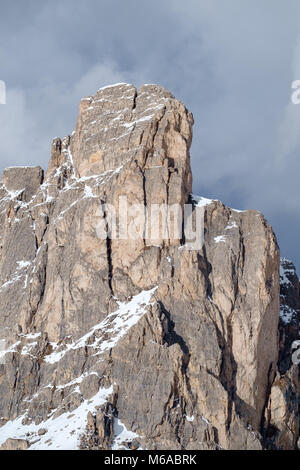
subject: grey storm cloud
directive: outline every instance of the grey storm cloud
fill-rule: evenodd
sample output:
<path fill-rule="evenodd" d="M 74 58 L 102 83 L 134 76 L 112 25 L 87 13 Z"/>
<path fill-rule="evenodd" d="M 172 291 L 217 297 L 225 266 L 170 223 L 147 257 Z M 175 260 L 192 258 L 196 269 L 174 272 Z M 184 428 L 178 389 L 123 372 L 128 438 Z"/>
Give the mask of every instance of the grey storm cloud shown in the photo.
<path fill-rule="evenodd" d="M 0 105 L 0 142 L 1 170 L 10 165 L 47 165 L 52 138 L 69 134 L 74 130 L 80 97 L 92 94 L 100 87 L 120 81 L 129 82 L 139 86 L 143 83 L 159 83 L 174 93 L 193 112 L 195 120 L 192 160 L 195 193 L 222 200 L 227 205 L 240 209 L 254 208 L 263 212 L 276 231 L 283 255 L 294 260 L 300 269 L 299 235 L 300 231 L 299 190 L 300 160 L 298 154 L 300 147 L 300 106 L 291 104 L 291 82 L 300 78 L 300 3 L 296 0 L 284 2 L 277 0 L 188 0 L 184 2 L 176 0 L 129 1 L 115 0 L 50 0 L 17 0 L 0 4 L 0 79 L 5 81 L 7 88 L 7 105 Z"/>

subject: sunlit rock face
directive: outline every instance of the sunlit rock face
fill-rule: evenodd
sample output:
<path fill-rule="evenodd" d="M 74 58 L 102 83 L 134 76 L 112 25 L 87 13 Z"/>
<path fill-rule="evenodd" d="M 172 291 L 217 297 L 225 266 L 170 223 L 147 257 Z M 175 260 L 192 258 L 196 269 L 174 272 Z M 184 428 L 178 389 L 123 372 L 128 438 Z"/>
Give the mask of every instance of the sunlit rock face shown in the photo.
<path fill-rule="evenodd" d="M 280 295 L 279 251 L 274 233 L 262 215 L 255 211 L 242 212 L 228 208 L 220 202 L 192 195 L 192 178 L 189 151 L 192 139 L 193 115 L 170 93 L 157 85 L 144 85 L 138 90 L 130 84 L 119 84 L 101 89 L 93 96 L 81 100 L 76 132 L 64 139 L 54 138 L 50 161 L 45 177 L 40 167 L 9 169 L 4 172 L 0 189 L 0 341 L 0 444 L 8 448 L 53 449 L 137 449 L 236 449 L 295 448 L 299 433 L 296 412 L 290 412 L 286 426 L 278 425 L 282 411 L 289 408 L 290 393 L 278 392 L 278 382 L 288 373 L 295 411 L 299 394 L 296 366 L 282 360 L 282 345 L 279 341 Z M 189 250 L 184 237 L 173 240 L 144 236 L 137 239 L 99 237 L 98 223 L 107 219 L 103 204 L 118 207 L 121 196 L 131 204 L 139 204 L 146 208 L 153 204 L 192 205 L 193 211 L 202 210 L 204 242 L 198 249 Z M 141 232 L 146 233 L 147 221 L 145 217 Z"/>

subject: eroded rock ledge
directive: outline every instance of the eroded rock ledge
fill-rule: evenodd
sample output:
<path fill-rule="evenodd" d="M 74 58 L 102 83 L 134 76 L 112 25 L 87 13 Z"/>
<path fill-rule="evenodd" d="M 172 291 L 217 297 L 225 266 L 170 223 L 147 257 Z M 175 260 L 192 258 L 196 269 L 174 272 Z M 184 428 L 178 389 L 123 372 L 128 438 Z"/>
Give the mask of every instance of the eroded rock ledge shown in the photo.
<path fill-rule="evenodd" d="M 279 251 L 274 233 L 262 215 L 255 211 L 235 211 L 218 202 L 192 196 L 192 179 L 189 151 L 192 139 L 193 117 L 183 104 L 160 86 L 146 84 L 138 90 L 130 84 L 118 84 L 98 91 L 95 96 L 82 99 L 75 133 L 62 140 L 58 137 L 53 141 L 50 164 L 45 176 L 40 168 L 9 169 L 3 174 L 0 193 L 0 338 L 6 341 L 0 368 L 0 440 L 6 447 L 57 448 L 231 449 L 296 448 L 299 435 L 299 370 L 289 359 L 290 344 L 299 329 L 299 314 L 292 316 L 295 327 L 281 319 L 278 332 L 280 305 Z M 188 201 L 205 209 L 205 242 L 200 251 L 184 250 L 184 239 L 174 243 L 144 240 L 99 240 L 96 230 L 100 203 L 118 204 L 119 195 L 126 195 L 130 204 L 184 204 Z M 290 301 L 294 310 L 300 310 L 299 284 L 296 274 L 292 281 L 295 291 L 282 291 L 282 311 Z"/>

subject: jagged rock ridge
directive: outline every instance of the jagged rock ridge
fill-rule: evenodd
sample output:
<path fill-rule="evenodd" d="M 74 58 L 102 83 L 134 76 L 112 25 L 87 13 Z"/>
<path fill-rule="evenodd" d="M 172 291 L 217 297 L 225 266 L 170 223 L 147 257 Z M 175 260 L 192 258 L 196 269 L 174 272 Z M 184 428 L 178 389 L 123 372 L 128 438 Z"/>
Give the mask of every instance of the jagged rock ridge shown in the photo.
<path fill-rule="evenodd" d="M 50 164 L 45 176 L 40 168 L 10 168 L 5 171 L 0 188 L 0 337 L 5 343 L 0 370 L 0 443 L 10 448 L 51 449 L 61 448 L 232 449 L 296 448 L 299 432 L 297 409 L 299 402 L 298 367 L 281 358 L 289 353 L 289 333 L 279 342 L 278 328 L 280 305 L 279 251 L 274 233 L 262 215 L 255 211 L 237 212 L 216 201 L 193 197 L 189 149 L 191 145 L 193 118 L 190 112 L 166 90 L 156 85 L 145 85 L 138 90 L 130 84 L 120 84 L 98 90 L 96 96 L 82 99 L 75 133 L 62 140 L 57 138 L 53 141 Z M 201 250 L 185 250 L 185 241 L 101 239 L 97 236 L 97 223 L 107 216 L 98 209 L 104 203 L 116 206 L 125 194 L 130 204 L 192 204 L 205 209 L 205 241 Z"/>

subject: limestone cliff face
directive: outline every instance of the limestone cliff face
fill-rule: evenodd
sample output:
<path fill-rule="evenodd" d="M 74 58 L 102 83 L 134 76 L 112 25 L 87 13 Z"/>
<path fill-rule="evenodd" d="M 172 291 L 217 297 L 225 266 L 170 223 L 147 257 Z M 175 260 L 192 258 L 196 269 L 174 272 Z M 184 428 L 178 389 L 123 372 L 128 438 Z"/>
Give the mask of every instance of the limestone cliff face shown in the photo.
<path fill-rule="evenodd" d="M 228 208 L 220 202 L 192 196 L 192 179 L 189 151 L 192 139 L 193 118 L 190 112 L 166 90 L 156 85 L 145 85 L 138 90 L 127 83 L 100 89 L 95 96 L 82 99 L 76 130 L 69 138 L 53 140 L 50 164 L 45 176 L 40 168 L 9 168 L 4 172 L 0 189 L 0 337 L 3 351 L 0 356 L 0 443 L 10 448 L 51 449 L 61 448 L 232 449 L 295 448 L 299 434 L 298 409 L 299 403 L 298 366 L 291 365 L 280 309 L 279 249 L 273 231 L 261 214 L 254 211 L 241 212 Z M 204 245 L 196 250 L 186 250 L 186 240 L 151 239 L 146 235 L 136 240 L 99 238 L 97 230 L 99 222 L 108 222 L 104 204 L 118 207 L 121 196 L 126 196 L 129 204 L 179 204 L 181 208 L 188 203 L 204 211 Z M 293 287 L 298 294 L 282 293 L 282 307 L 293 301 L 300 307 L 298 282 L 295 276 Z M 289 392 L 278 393 L 277 381 L 288 381 L 293 398 L 291 402 Z M 280 419 L 278 409 L 285 410 L 286 424 Z M 145 234 L 148 221 L 144 218 L 141 223 Z M 298 313 L 294 336 L 299 325 Z"/>

